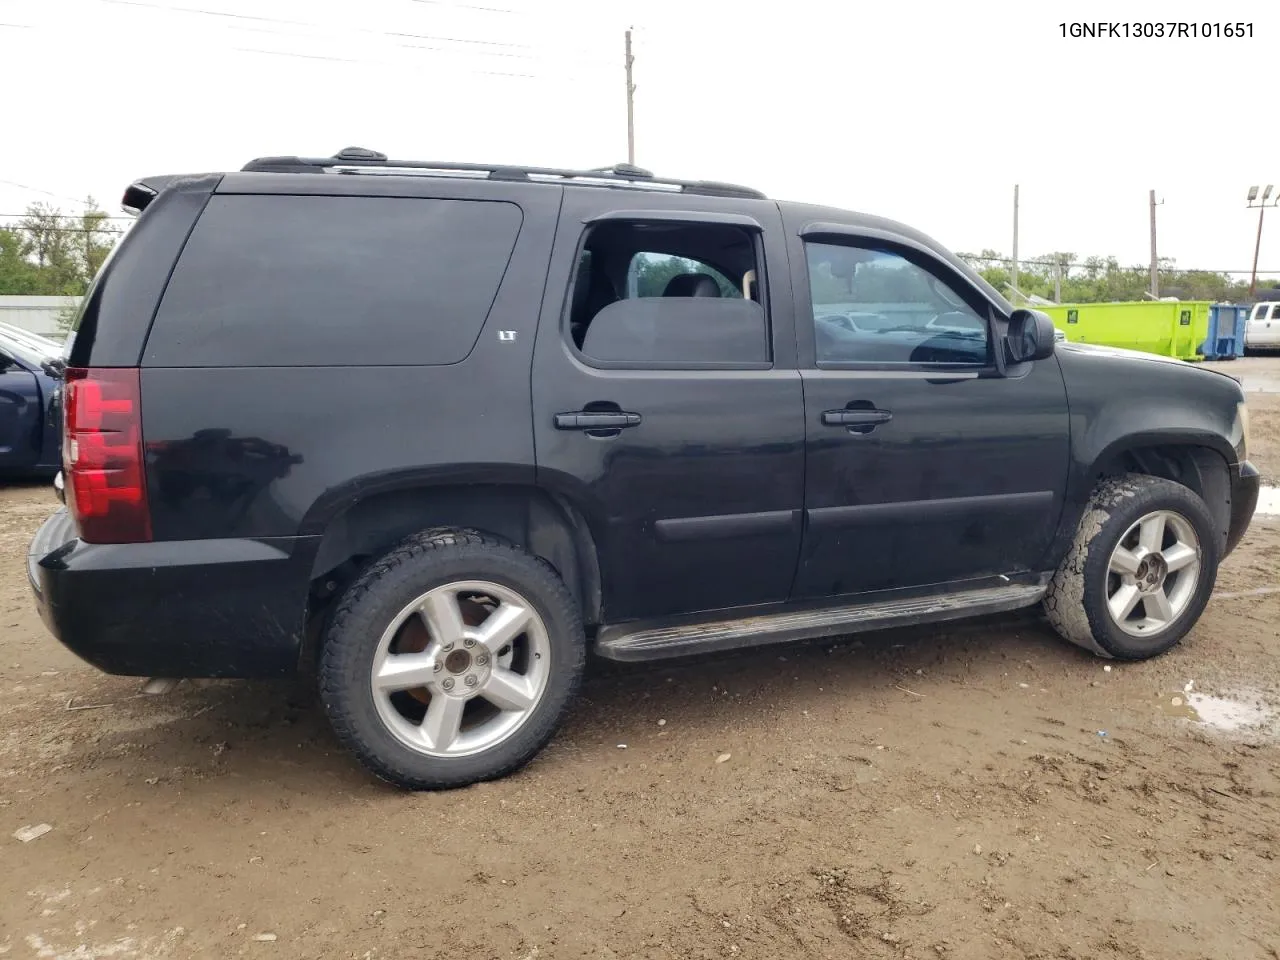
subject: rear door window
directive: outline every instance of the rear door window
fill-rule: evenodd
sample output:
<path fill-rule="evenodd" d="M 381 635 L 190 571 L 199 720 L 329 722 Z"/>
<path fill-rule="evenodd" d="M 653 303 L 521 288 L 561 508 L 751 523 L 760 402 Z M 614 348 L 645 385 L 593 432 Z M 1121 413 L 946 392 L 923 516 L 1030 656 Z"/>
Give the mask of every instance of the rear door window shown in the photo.
<path fill-rule="evenodd" d="M 248 196 L 213 196 L 188 240 L 163 297 L 147 345 L 145 361 L 148 366 L 350 366 L 451 364 L 463 360 L 475 345 L 505 273 L 523 219 L 519 207 L 507 202 L 356 197 Z"/>
<path fill-rule="evenodd" d="M 588 229 L 570 299 L 569 328 L 574 343 L 588 363 L 660 370 L 687 367 L 766 368 L 771 361 L 770 331 L 759 283 L 759 234 L 743 227 L 695 221 L 658 224 L 612 218 Z M 701 251 L 715 253 L 719 268 L 692 254 Z"/>

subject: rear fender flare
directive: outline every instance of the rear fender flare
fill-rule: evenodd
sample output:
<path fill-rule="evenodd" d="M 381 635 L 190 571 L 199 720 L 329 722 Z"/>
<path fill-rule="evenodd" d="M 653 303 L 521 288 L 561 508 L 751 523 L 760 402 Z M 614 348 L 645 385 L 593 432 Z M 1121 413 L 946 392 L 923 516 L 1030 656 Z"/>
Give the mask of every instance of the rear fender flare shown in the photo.
<path fill-rule="evenodd" d="M 443 471 L 356 480 L 343 491 L 332 491 L 308 513 L 302 529 L 317 542 L 310 577 L 316 581 L 354 557 L 380 554 L 407 535 L 431 527 L 475 528 L 511 542 L 548 561 L 558 572 L 580 604 L 585 622 L 598 623 L 601 607 L 601 577 L 595 535 L 584 514 L 563 496 L 533 485 L 531 468 L 497 471 L 487 466 L 481 475 L 469 475 L 455 467 Z"/>

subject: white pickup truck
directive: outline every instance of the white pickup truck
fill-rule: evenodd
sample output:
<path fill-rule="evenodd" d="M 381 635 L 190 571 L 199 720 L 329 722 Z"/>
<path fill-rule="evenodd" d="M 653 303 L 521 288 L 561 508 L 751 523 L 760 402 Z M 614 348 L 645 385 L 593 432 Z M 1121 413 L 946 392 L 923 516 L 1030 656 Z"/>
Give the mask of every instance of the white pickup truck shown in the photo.
<path fill-rule="evenodd" d="M 1254 305 L 1246 328 L 1245 345 L 1247 349 L 1256 349 L 1275 350 L 1280 349 L 1280 301 L 1264 301 Z"/>

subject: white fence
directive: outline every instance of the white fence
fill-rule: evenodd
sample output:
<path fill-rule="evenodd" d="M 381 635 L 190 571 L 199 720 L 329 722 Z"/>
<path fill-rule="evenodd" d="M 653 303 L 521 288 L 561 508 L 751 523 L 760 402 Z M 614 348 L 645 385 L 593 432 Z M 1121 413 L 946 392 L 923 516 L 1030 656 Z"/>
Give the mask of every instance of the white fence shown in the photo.
<path fill-rule="evenodd" d="M 65 309 L 73 309 L 78 305 L 81 297 L 35 296 L 18 296 L 6 295 L 0 297 L 0 321 L 21 327 L 37 334 L 59 340 L 64 339 L 64 332 L 59 328 L 58 319 Z"/>

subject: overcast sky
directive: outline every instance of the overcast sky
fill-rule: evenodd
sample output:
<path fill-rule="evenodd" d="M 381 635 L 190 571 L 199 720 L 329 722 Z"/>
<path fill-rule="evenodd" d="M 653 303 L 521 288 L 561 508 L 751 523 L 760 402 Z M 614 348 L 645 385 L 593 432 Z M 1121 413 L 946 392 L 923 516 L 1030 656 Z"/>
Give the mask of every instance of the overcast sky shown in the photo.
<path fill-rule="evenodd" d="M 92 193 L 114 214 L 124 186 L 142 174 L 239 168 L 250 157 L 277 154 L 327 155 L 346 145 L 370 146 L 397 158 L 471 160 L 590 167 L 626 159 L 622 30 L 635 26 L 637 163 L 662 175 L 739 181 L 781 198 L 828 203 L 905 220 L 958 251 L 1011 248 L 1013 183 L 1021 184 L 1021 255 L 1063 250 L 1141 263 L 1149 257 L 1148 189 L 1157 189 L 1160 253 L 1185 268 L 1249 269 L 1258 215 L 1244 208 L 1248 185 L 1280 181 L 1276 52 L 1280 47 L 1280 4 L 1271 0 L 1033 3 L 794 0 L 760 5 L 664 0 L 616 4 L 595 0 L 0 0 L 0 58 L 5 76 L 0 157 L 0 213 L 13 213 L 35 199 L 62 203 Z M 1253 39 L 1062 39 L 1061 20 L 1203 21 L 1208 17 L 1253 23 Z M 1280 209 L 1269 214 L 1260 267 L 1280 278 Z"/>

